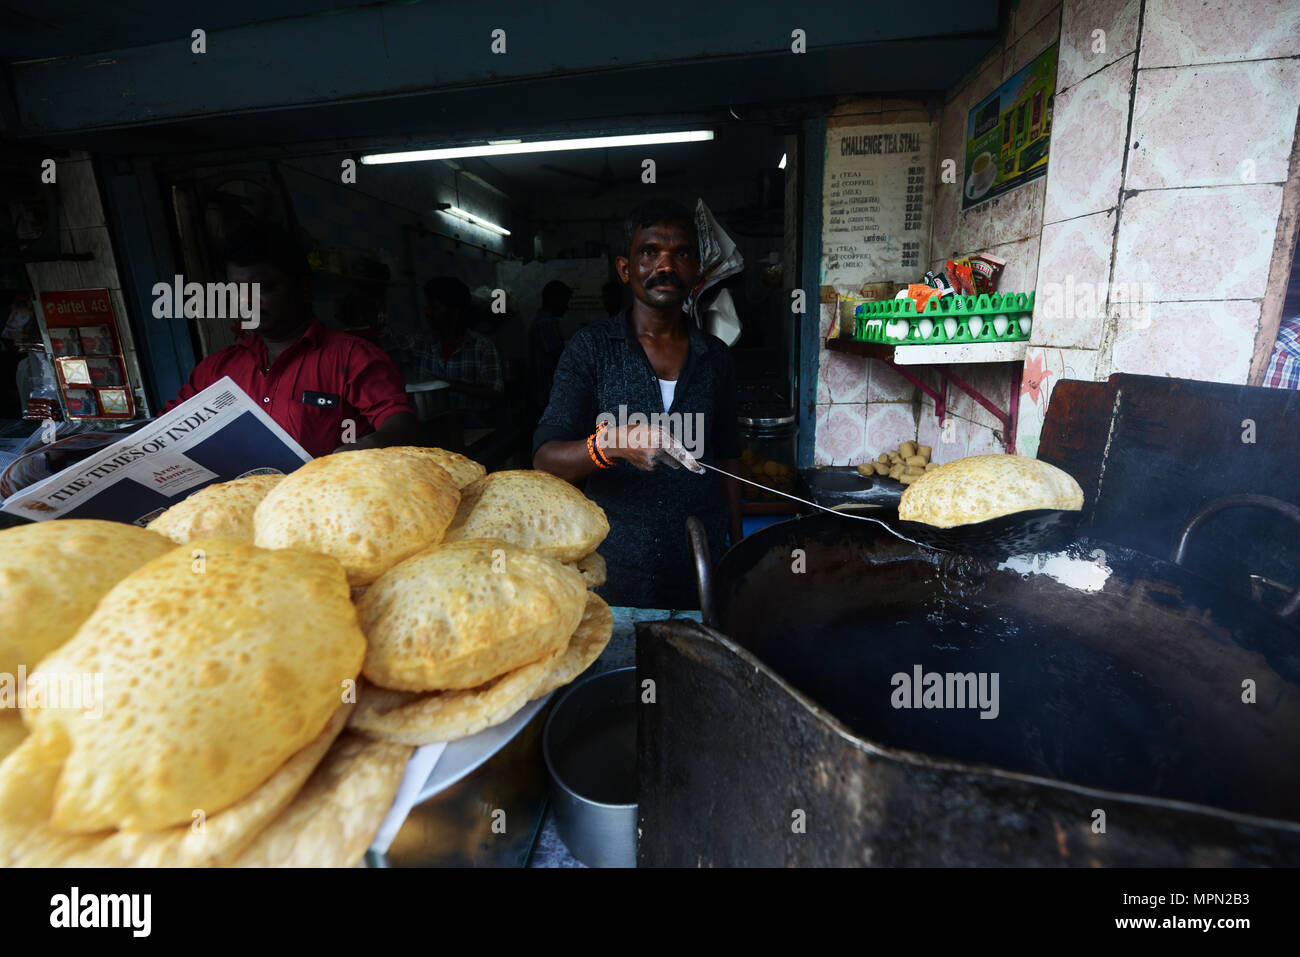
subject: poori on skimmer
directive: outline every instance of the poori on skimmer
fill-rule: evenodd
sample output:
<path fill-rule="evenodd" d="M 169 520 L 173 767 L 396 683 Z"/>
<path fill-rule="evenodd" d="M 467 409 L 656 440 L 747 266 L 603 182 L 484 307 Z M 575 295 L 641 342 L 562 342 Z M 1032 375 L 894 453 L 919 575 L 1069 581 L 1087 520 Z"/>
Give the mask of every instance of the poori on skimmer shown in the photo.
<path fill-rule="evenodd" d="M 403 451 L 382 448 L 347 451 L 315 459 L 285 478 L 258 505 L 254 516 L 255 544 L 267 548 L 295 548 L 332 556 L 342 563 L 352 586 L 367 586 L 392 566 L 425 547 L 440 541 L 460 501 L 460 492 L 446 471 L 429 461 Z"/>
<path fill-rule="evenodd" d="M 200 538 L 219 536 L 231 537 L 252 543 L 254 539 L 253 517 L 257 505 L 285 477 L 280 474 L 259 474 L 207 486 L 168 509 L 148 524 L 148 529 L 181 544 Z"/>
<path fill-rule="evenodd" d="M 609 524 L 603 510 L 569 483 L 551 474 L 536 470 L 509 470 L 491 473 L 463 490 L 460 505 L 444 539 L 448 542 L 483 538 L 494 538 L 535 549 L 564 562 L 574 562 L 593 552 L 609 533 Z"/>
<path fill-rule="evenodd" d="M 902 494 L 898 508 L 899 519 L 945 528 L 975 523 L 1017 512 L 1040 509 L 1078 510 L 1082 508 L 1083 496 L 1079 485 L 1068 473 L 1042 460 L 1010 454 L 994 454 L 967 457 L 941 466 L 918 477 Z"/>
<path fill-rule="evenodd" d="M 580 621 L 586 601 L 586 586 L 578 572 L 536 551 L 490 538 L 435 545 L 396 565 L 371 585 L 358 604 L 358 616 L 368 644 L 363 673 L 371 683 L 390 689 L 416 691 L 474 688 L 500 675 L 561 650 Z"/>
<path fill-rule="evenodd" d="M 366 650 L 342 567 L 330 557 L 287 549 L 271 551 L 232 539 L 214 538 L 173 549 L 125 578 L 106 595 L 75 636 L 39 664 L 46 673 L 102 675 L 102 700 L 71 708 L 28 707 L 23 717 L 34 733 L 57 725 L 70 745 L 54 792 L 50 823 L 60 831 L 89 832 L 110 828 L 144 831 L 190 822 L 195 807 L 211 815 L 244 798 L 320 732 L 342 701 L 343 682 L 357 676 Z M 95 705 L 103 710 L 97 721 L 82 715 Z"/>

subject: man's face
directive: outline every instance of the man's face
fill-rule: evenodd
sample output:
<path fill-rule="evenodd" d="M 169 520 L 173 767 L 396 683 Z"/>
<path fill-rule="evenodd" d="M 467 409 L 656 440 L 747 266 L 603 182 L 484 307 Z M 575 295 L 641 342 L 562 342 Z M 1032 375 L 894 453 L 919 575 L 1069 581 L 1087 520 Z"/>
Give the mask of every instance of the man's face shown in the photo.
<path fill-rule="evenodd" d="M 433 330 L 442 333 L 453 330 L 456 311 L 439 300 L 426 297 L 425 313 Z"/>
<path fill-rule="evenodd" d="M 254 331 L 266 338 L 273 340 L 286 338 L 296 330 L 304 318 L 307 299 L 303 282 L 288 276 L 277 267 L 269 264 L 254 264 L 242 266 L 231 263 L 227 265 L 227 281 L 239 283 L 259 283 L 259 325 Z"/>
<path fill-rule="evenodd" d="M 699 266 L 693 235 L 681 225 L 668 223 L 638 228 L 633 234 L 629 259 L 620 256 L 615 263 L 621 279 L 630 286 L 634 297 L 647 305 L 657 309 L 680 307 L 696 282 Z"/>

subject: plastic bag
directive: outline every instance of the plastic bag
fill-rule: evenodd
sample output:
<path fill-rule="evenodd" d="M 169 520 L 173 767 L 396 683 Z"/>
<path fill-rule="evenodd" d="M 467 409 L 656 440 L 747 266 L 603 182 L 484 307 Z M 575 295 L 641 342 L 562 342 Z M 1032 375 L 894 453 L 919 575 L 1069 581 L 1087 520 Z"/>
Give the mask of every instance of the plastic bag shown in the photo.
<path fill-rule="evenodd" d="M 699 278 L 683 305 L 683 309 L 703 322 L 697 310 L 701 294 L 724 279 L 743 271 L 744 260 L 736 244 L 718 224 L 701 198 L 697 203 L 695 215 L 700 264 Z"/>

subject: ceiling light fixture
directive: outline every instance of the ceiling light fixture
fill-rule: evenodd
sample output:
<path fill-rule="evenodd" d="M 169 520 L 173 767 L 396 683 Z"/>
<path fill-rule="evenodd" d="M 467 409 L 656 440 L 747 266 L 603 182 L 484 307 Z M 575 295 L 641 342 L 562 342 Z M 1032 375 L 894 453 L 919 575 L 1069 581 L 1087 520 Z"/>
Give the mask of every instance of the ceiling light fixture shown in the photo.
<path fill-rule="evenodd" d="M 452 204 L 440 203 L 437 208 L 442 212 L 465 221 L 506 236 L 511 235 L 510 231 L 502 227 Z"/>
<path fill-rule="evenodd" d="M 483 156 L 493 156 L 545 152 L 711 141 L 715 138 L 712 130 L 691 130 L 685 131 L 605 136 L 526 142 L 515 140 L 495 140 L 483 145 L 362 155 L 361 164 L 371 165 Z"/>
<path fill-rule="evenodd" d="M 778 168 L 784 170 L 786 167 L 787 159 L 787 155 L 784 152 L 778 165 Z"/>

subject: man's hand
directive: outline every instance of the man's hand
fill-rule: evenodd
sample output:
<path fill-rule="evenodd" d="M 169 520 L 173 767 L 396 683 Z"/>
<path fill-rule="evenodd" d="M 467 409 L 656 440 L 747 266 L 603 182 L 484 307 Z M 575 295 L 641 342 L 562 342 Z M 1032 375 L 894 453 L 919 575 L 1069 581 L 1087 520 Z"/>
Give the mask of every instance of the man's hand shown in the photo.
<path fill-rule="evenodd" d="M 603 454 L 610 459 L 623 459 L 641 470 L 650 471 L 662 464 L 676 469 L 683 466 L 699 474 L 704 474 L 705 470 L 677 439 L 665 429 L 648 425 L 636 425 L 603 430 L 597 437 L 597 442 Z"/>
<path fill-rule="evenodd" d="M 377 430 L 359 438 L 352 443 L 342 444 L 334 450 L 335 453 L 352 450 L 396 446 L 419 445 L 418 427 L 419 423 L 415 416 L 407 412 L 397 412 L 387 417 Z"/>

